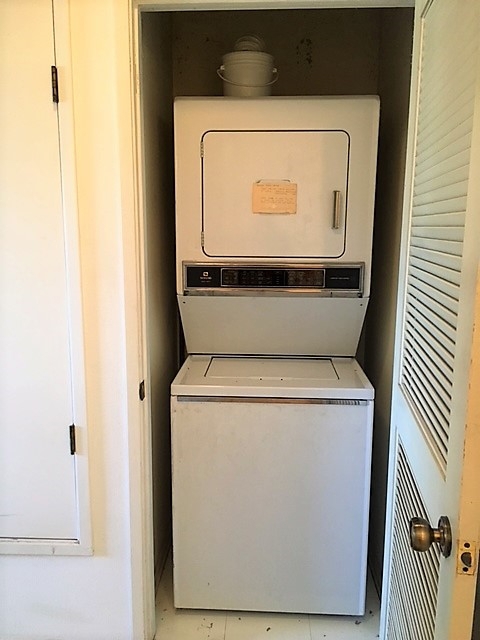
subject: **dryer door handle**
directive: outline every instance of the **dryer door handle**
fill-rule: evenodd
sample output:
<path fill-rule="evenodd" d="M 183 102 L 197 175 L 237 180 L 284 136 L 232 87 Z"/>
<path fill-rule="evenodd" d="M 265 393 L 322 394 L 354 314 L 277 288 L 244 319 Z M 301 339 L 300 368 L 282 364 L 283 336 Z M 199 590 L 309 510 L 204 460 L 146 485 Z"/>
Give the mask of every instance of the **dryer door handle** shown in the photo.
<path fill-rule="evenodd" d="M 333 216 L 332 229 L 340 229 L 340 213 L 341 195 L 341 191 L 335 189 L 333 192 L 334 199 L 333 200 Z"/>

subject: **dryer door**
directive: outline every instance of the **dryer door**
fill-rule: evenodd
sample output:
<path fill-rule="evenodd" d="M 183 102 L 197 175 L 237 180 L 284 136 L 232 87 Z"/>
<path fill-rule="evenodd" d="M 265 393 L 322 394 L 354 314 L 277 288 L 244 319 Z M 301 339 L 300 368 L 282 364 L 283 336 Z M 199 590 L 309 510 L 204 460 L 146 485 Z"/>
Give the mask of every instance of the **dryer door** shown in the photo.
<path fill-rule="evenodd" d="M 211 257 L 339 258 L 345 250 L 349 156 L 349 135 L 343 130 L 325 131 L 209 131 L 203 135 L 203 252 Z"/>

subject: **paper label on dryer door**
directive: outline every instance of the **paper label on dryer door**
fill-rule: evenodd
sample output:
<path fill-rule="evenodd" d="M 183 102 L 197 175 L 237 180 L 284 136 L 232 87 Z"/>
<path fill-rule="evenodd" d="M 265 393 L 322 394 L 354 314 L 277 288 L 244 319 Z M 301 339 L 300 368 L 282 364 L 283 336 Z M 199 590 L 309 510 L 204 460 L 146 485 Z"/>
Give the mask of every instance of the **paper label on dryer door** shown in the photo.
<path fill-rule="evenodd" d="M 253 184 L 252 193 L 252 212 L 255 214 L 297 214 L 297 184 L 286 181 L 260 181 Z"/>

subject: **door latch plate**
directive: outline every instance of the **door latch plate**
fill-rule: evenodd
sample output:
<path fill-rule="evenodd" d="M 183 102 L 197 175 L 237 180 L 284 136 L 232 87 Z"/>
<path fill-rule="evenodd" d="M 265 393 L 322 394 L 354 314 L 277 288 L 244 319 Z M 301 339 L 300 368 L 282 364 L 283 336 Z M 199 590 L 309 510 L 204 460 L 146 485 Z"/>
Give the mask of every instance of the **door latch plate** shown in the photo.
<path fill-rule="evenodd" d="M 475 542 L 463 540 L 459 541 L 457 556 L 457 573 L 467 575 L 473 575 L 476 573 L 477 563 L 477 546 Z"/>

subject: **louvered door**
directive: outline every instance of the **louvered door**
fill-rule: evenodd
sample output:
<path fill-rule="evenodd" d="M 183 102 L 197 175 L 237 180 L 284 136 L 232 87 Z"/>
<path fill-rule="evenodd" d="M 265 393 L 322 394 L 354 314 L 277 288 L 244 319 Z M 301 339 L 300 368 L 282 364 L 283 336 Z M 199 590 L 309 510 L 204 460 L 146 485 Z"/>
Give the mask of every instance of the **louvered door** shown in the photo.
<path fill-rule="evenodd" d="M 472 614 L 476 580 L 475 569 L 480 503 L 477 497 L 479 482 L 472 459 L 478 449 L 479 403 L 473 381 L 478 374 L 480 350 L 478 334 L 474 334 L 475 320 L 480 321 L 477 286 L 480 239 L 480 100 L 479 79 L 480 5 L 477 0 L 432 0 L 417 7 L 409 150 L 410 174 L 407 179 L 396 345 L 389 485 L 382 624 L 384 640 L 471 640 Z M 436 547 L 422 555 L 411 551 L 408 538 L 408 522 L 414 516 L 426 517 L 434 527 L 442 514 L 451 519 L 454 543 L 451 557 L 443 558 Z M 471 553 L 472 567 L 459 559 L 464 550 Z"/>

